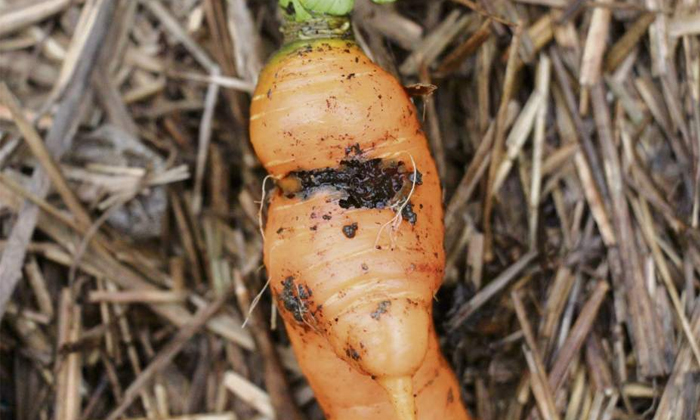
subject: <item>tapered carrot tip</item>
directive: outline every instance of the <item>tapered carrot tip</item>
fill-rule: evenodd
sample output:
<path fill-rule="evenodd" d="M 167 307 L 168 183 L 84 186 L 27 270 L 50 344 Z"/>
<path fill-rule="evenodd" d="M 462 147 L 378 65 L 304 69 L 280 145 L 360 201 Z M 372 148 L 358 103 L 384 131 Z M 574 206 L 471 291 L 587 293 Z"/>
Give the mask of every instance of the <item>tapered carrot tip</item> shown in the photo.
<path fill-rule="evenodd" d="M 403 376 L 401 377 L 386 377 L 378 379 L 379 384 L 386 390 L 394 407 L 397 420 L 417 420 L 416 414 L 415 399 L 413 393 L 412 378 L 409 376 Z"/>

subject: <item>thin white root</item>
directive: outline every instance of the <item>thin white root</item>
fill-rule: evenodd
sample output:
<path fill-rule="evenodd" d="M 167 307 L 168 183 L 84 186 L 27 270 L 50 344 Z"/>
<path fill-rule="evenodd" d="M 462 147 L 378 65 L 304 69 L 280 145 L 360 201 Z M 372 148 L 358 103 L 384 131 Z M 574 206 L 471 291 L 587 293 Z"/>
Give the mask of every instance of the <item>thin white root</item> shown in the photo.
<path fill-rule="evenodd" d="M 266 189 L 265 189 L 268 179 L 272 178 L 272 175 L 268 175 L 263 179 L 261 195 L 261 198 L 257 216 L 258 216 L 258 220 L 259 230 L 264 242 L 265 238 L 263 222 L 263 212 L 266 196 Z"/>
<path fill-rule="evenodd" d="M 399 228 L 403 219 L 402 212 L 409 203 L 411 198 L 414 193 L 417 181 L 417 173 L 418 171 L 413 155 L 407 152 L 402 152 L 407 154 L 411 160 L 413 168 L 413 179 L 411 189 L 405 200 L 399 203 L 396 203 L 390 207 L 396 212 L 394 217 L 380 227 L 380 229 L 375 240 L 374 247 L 376 248 L 381 238 L 381 234 L 387 226 L 391 225 L 391 229 L 389 233 L 391 244 L 391 249 L 394 249 L 396 243 L 394 234 Z"/>
<path fill-rule="evenodd" d="M 395 223 L 395 229 L 398 229 L 403 219 L 401 216 L 402 212 L 409 202 L 415 190 L 416 185 L 417 181 L 417 169 L 415 161 L 413 157 L 410 153 L 406 152 L 411 160 L 413 168 L 413 179 L 411 189 L 408 195 L 397 211 L 397 216 L 399 216 L 394 223 Z"/>
<path fill-rule="evenodd" d="M 272 175 L 267 175 L 263 180 L 261 191 L 261 198 L 259 204 L 258 214 L 257 215 L 258 219 L 259 231 L 264 243 L 265 239 L 263 221 L 263 211 L 265 203 L 266 195 L 266 184 L 268 179 L 272 178 Z M 259 293 L 254 298 L 251 303 L 245 319 L 242 325 L 242 328 L 245 328 L 250 319 L 251 314 L 256 307 L 260 301 L 264 293 L 268 287 L 271 281 L 271 277 L 268 277 L 267 281 Z"/>
<path fill-rule="evenodd" d="M 245 328 L 250 319 L 252 313 L 260 301 L 263 295 L 271 282 L 271 278 L 268 277 L 267 281 L 259 293 L 254 298 L 251 303 L 245 319 L 242 325 L 242 328 Z"/>

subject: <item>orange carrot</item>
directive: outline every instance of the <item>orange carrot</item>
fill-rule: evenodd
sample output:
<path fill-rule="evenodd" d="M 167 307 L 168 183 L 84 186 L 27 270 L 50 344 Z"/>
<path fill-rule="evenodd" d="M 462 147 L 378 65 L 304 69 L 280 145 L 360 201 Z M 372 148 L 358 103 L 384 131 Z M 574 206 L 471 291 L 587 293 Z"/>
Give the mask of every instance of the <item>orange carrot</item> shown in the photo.
<path fill-rule="evenodd" d="M 329 420 L 433 420 L 469 420 L 460 397 L 460 386 L 440 351 L 432 320 L 432 299 L 442 281 L 444 266 L 442 204 L 438 174 L 413 105 L 398 81 L 368 59 L 348 35 L 349 20 L 308 11 L 300 23 L 293 21 L 300 13 L 298 0 L 282 0 L 288 19 L 286 34 L 288 41 L 263 70 L 251 106 L 251 139 L 257 155 L 279 187 L 271 199 L 265 233 L 265 262 L 275 296 L 298 360 Z"/>

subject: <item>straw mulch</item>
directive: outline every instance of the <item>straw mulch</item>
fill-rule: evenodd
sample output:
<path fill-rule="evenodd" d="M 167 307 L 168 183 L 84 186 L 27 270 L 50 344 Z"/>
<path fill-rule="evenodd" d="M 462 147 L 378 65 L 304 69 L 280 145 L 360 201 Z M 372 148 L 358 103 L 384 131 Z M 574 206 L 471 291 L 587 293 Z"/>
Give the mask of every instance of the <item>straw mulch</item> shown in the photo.
<path fill-rule="evenodd" d="M 461 379 L 463 397 L 478 419 L 626 419 L 700 419 L 700 231 L 700 6 L 698 0 L 400 0 L 394 7 L 357 0 L 354 25 L 357 40 L 375 61 L 399 77 L 413 95 L 442 176 L 445 193 L 447 266 L 445 284 L 436 297 L 435 316 L 444 351 Z M 264 174 L 247 139 L 249 98 L 264 60 L 282 43 L 274 0 L 0 0 L 0 417 L 10 419 L 268 419 L 297 405 L 309 420 L 324 418 L 297 366 L 268 294 L 264 294 L 245 329 L 241 326 L 251 302 L 264 285 L 258 216 Z"/>

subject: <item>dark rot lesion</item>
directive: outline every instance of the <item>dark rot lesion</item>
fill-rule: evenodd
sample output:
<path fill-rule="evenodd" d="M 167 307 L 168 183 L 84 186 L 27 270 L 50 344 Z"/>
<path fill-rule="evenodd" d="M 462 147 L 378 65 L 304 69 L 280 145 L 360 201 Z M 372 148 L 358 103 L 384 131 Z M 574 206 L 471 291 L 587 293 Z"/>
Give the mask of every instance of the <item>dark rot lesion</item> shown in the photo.
<path fill-rule="evenodd" d="M 412 203 L 410 201 L 402 208 L 401 213 L 403 219 L 407 221 L 413 225 L 415 225 L 415 224 L 417 220 L 417 214 L 414 212 Z"/>
<path fill-rule="evenodd" d="M 299 197 L 305 200 L 321 189 L 331 189 L 342 193 L 342 197 L 338 201 L 338 205 L 344 209 L 356 208 L 377 209 L 391 208 L 395 211 L 401 211 L 401 216 L 412 224 L 416 224 L 417 216 L 409 197 L 413 188 L 422 184 L 422 174 L 417 170 L 410 169 L 403 161 L 391 159 L 365 158 L 359 146 L 353 145 L 346 148 L 346 159 L 342 160 L 338 167 L 292 172 L 277 182 L 283 194 L 290 198 Z"/>
<path fill-rule="evenodd" d="M 360 157 L 363 153 L 363 152 L 358 142 L 345 148 L 345 153 L 346 157 Z"/>
<path fill-rule="evenodd" d="M 378 304 L 376 309 L 370 315 L 373 319 L 378 320 L 381 318 L 382 314 L 386 313 L 391 305 L 391 301 L 387 300 L 383 301 L 382 301 Z"/>
<path fill-rule="evenodd" d="M 361 359 L 361 355 L 351 346 L 350 345 L 346 348 L 345 353 L 346 351 L 346 356 L 353 359 L 353 360 L 358 361 Z"/>
<path fill-rule="evenodd" d="M 316 324 L 316 317 L 319 310 L 320 312 L 320 306 L 314 311 L 312 310 L 314 303 L 312 299 L 313 293 L 309 287 L 300 283 L 296 284 L 294 276 L 288 276 L 281 282 L 282 286 L 282 290 L 278 298 L 281 303 L 283 308 L 293 316 L 294 320 L 303 325 L 312 326 Z"/>
<path fill-rule="evenodd" d="M 358 224 L 356 223 L 353 223 L 343 226 L 342 230 L 344 235 L 348 238 L 350 239 L 354 238 L 358 229 Z"/>
<path fill-rule="evenodd" d="M 448 405 L 454 402 L 455 400 L 453 390 L 450 386 L 450 388 L 447 395 L 447 403 Z"/>

